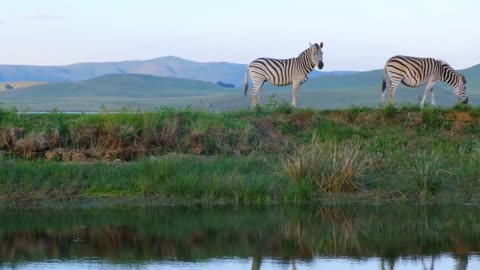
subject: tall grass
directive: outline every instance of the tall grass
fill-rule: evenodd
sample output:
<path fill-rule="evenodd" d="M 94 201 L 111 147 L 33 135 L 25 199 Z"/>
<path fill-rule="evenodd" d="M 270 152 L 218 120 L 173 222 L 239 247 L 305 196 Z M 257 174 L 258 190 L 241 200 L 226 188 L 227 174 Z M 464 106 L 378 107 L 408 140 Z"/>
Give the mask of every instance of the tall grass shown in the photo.
<path fill-rule="evenodd" d="M 334 140 L 326 141 L 321 143 L 314 137 L 310 144 L 300 146 L 295 153 L 287 158 L 283 163 L 284 169 L 289 176 L 294 181 L 311 183 L 317 190 L 329 193 L 342 192 L 352 192 L 364 189 L 361 180 L 362 175 L 366 167 L 367 160 L 360 152 L 360 144 L 344 143 L 338 143 Z"/>
<path fill-rule="evenodd" d="M 440 108 L 427 108 L 420 110 L 417 106 L 389 107 L 379 109 L 353 108 L 349 110 L 321 111 L 310 109 L 293 109 L 287 104 L 271 103 L 252 111 L 247 110 L 215 113 L 205 111 L 164 109 L 152 112 L 134 113 L 68 115 L 56 112 L 39 115 L 0 110 L 0 156 L 5 157 L 0 164 L 0 197 L 6 194 L 34 194 L 41 197 L 45 190 L 70 194 L 68 180 L 76 180 L 81 187 L 83 194 L 128 194 L 160 196 L 209 201 L 223 200 L 242 201 L 300 201 L 311 200 L 320 193 L 353 192 L 367 189 L 376 194 L 405 194 L 408 198 L 430 194 L 442 196 L 453 193 L 458 198 L 466 198 L 465 194 L 480 202 L 480 149 L 478 141 L 480 108 L 473 108 L 461 113 Z M 64 154 L 85 153 L 89 164 L 69 164 L 34 161 L 30 163 L 15 158 L 32 156 L 32 159 L 46 159 L 46 152 L 59 150 L 63 155 L 52 160 L 62 160 Z M 112 164 L 91 165 L 101 160 L 112 161 L 135 159 L 131 164 L 116 165 Z M 163 154 L 180 153 L 190 155 L 188 159 L 163 159 Z M 162 163 L 149 166 L 146 157 L 159 157 Z M 168 181 L 161 181 L 150 172 L 167 173 Z"/>
<path fill-rule="evenodd" d="M 149 197 L 157 197 L 190 203 L 200 202 L 209 203 L 219 202 L 240 203 L 259 203 L 284 200 L 283 196 L 289 187 L 287 178 L 283 175 L 277 175 L 266 159 L 252 157 L 235 158 L 221 157 L 209 159 L 200 159 L 192 156 L 178 155 L 169 155 L 158 159 L 142 159 L 135 162 L 121 164 L 107 163 L 82 164 L 39 161 L 7 160 L 0 160 L 0 202 L 30 200 L 69 199 L 73 197 L 119 197 L 126 196 Z"/>
<path fill-rule="evenodd" d="M 413 165 L 412 176 L 417 188 L 417 192 L 422 196 L 430 195 L 434 195 L 441 191 L 445 188 L 448 181 L 452 178 L 453 174 L 445 169 L 445 164 L 443 164 L 437 156 L 432 156 L 420 155 L 415 158 Z"/>

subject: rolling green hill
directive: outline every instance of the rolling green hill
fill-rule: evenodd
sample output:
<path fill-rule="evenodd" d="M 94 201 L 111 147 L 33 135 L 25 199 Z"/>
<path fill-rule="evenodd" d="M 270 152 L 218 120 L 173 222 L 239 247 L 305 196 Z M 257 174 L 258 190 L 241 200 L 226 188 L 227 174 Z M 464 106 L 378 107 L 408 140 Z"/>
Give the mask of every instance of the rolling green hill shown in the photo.
<path fill-rule="evenodd" d="M 207 82 L 166 77 L 160 77 L 148 75 L 128 74 L 111 74 L 88 80 L 77 82 L 61 82 L 37 85 L 24 88 L 15 92 L 4 93 L 5 97 L 13 96 L 23 98 L 42 98 L 44 97 L 59 98 L 103 97 L 146 98 L 196 96 L 209 96 L 219 94 L 226 88 Z"/>
<path fill-rule="evenodd" d="M 44 84 L 48 82 L 34 81 L 17 81 L 15 82 L 6 82 L 0 83 L 0 92 L 2 91 L 13 90 L 27 87 L 35 85 Z M 13 87 L 13 89 L 6 89 L 10 86 L 11 87 Z"/>
<path fill-rule="evenodd" d="M 46 81 L 50 82 L 73 81 L 78 81 L 90 79 L 110 74 L 125 74 L 129 73 L 167 77 L 172 77 L 202 81 L 232 83 L 238 87 L 243 84 L 246 67 L 247 65 L 224 62 L 196 62 L 172 56 L 168 56 L 142 61 L 103 62 L 97 63 L 81 63 L 63 66 L 35 66 L 13 65 L 0 65 L 0 82 L 15 81 Z M 351 74 L 351 71 L 331 72 L 320 72 L 316 71 L 309 76 L 312 78 L 321 76 L 325 74 Z"/>
<path fill-rule="evenodd" d="M 81 63 L 64 66 L 35 66 L 13 65 L 0 65 L 0 82 L 11 81 L 47 81 L 51 82 L 68 81 L 77 81 L 89 79 L 109 74 L 119 74 L 132 73 L 139 74 L 182 78 L 214 82 L 221 81 L 239 84 L 241 79 L 245 71 L 245 65 L 222 62 L 214 63 L 203 63 L 191 61 L 176 57 L 169 56 L 149 60 L 141 61 L 106 62 L 98 63 Z"/>
<path fill-rule="evenodd" d="M 113 74 L 78 82 L 60 82 L 38 85 L 12 91 L 0 93 L 0 101 L 7 105 L 13 105 L 22 110 L 26 108 L 33 110 L 50 110 L 54 108 L 69 111 L 97 111 L 102 104 L 117 109 L 122 107 L 139 108 L 153 108 L 159 106 L 166 106 L 189 105 L 197 100 L 206 98 L 213 99 L 220 96 L 231 93 L 232 89 L 223 87 L 207 82 L 174 78 L 134 74 Z M 183 98 L 187 102 L 182 102 Z"/>
<path fill-rule="evenodd" d="M 243 89 L 237 88 L 224 88 L 213 83 L 175 78 L 133 74 L 114 74 L 84 81 L 53 83 L 28 87 L 14 91 L 0 92 L 0 102 L 7 106 L 15 106 L 21 110 L 28 108 L 35 111 L 40 110 L 50 110 L 54 108 L 65 111 L 97 111 L 103 104 L 112 110 L 117 110 L 123 107 L 134 109 L 152 109 L 162 106 L 211 108 L 215 110 L 222 110 L 249 107 L 250 99 L 243 96 Z M 375 106 L 379 104 L 381 83 L 383 78 L 383 70 L 375 70 L 343 75 L 327 75 L 310 79 L 301 87 L 298 99 L 299 106 L 327 109 L 355 106 Z M 468 84 L 468 92 L 472 104 L 476 105 L 480 104 L 480 65 L 459 71 L 467 76 Z M 261 94 L 262 103 L 266 103 L 275 94 L 274 100 L 290 102 L 291 96 L 291 86 L 281 87 L 274 87 L 266 85 Z M 423 93 L 424 87 L 414 89 L 401 87 L 397 90 L 396 99 L 397 103 L 407 102 L 417 104 Z M 439 84 L 435 91 L 437 103 L 442 106 L 453 106 L 456 102 L 456 98 L 453 94 L 453 90 L 448 86 Z"/>

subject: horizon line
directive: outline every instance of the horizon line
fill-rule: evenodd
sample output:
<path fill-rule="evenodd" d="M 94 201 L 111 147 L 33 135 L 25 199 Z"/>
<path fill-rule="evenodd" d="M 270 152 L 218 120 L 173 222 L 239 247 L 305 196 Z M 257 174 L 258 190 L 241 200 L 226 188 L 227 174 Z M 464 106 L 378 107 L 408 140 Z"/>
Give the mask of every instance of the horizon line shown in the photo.
<path fill-rule="evenodd" d="M 161 56 L 152 58 L 144 59 L 115 60 L 103 61 L 82 61 L 73 63 L 65 64 L 56 64 L 52 65 L 48 64 L 8 64 L 0 63 L 0 66 L 19 66 L 27 67 L 25 66 L 42 67 L 64 67 L 76 65 L 87 64 L 102 64 L 111 63 L 134 62 L 143 62 L 155 60 L 165 58 L 174 58 L 186 61 L 204 64 L 208 64 L 225 63 L 239 65 L 248 65 L 248 63 L 241 63 L 225 61 L 198 61 L 185 58 L 179 56 L 171 55 Z M 383 70 L 383 66 L 378 68 L 362 70 L 343 69 L 327 70 L 319 70 L 315 69 L 315 71 L 320 72 L 366 72 L 378 70 Z M 475 64 L 465 68 L 457 69 L 460 70 L 464 70 L 480 65 L 480 63 Z"/>

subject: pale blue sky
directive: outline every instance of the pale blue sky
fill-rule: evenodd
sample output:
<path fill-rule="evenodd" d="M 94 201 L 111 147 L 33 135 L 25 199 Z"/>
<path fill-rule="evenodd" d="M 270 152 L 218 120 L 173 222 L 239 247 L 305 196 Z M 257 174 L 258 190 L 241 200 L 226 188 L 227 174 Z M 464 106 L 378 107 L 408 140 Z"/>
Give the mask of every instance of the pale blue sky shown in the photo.
<path fill-rule="evenodd" d="M 25 64 L 54 65 L 93 61 L 143 60 L 168 55 L 173 55 L 197 61 L 222 61 L 245 63 L 262 56 L 280 58 L 293 57 L 308 46 L 309 42 L 325 41 L 324 55 L 325 70 L 365 70 L 381 68 L 387 58 L 395 54 L 433 57 L 443 59 L 456 68 L 464 68 L 480 63 L 480 2 L 475 0 L 406 0 L 398 1 L 376 0 L 299 0 L 295 1 L 229 0 L 103 0 L 0 0 L 0 36 L 2 41 L 0 64 Z"/>

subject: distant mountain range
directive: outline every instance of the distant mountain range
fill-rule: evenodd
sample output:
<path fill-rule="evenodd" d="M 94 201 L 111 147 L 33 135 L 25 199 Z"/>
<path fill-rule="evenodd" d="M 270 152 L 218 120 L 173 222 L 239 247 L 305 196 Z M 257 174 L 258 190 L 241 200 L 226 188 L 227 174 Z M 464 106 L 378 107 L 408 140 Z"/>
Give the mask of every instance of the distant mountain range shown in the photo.
<path fill-rule="evenodd" d="M 16 106 L 19 110 L 29 109 L 35 111 L 48 111 L 56 108 L 62 111 L 98 111 L 100 107 L 104 105 L 111 110 L 117 110 L 124 108 L 146 110 L 164 106 L 206 108 L 217 110 L 224 110 L 249 107 L 250 99 L 243 96 L 243 91 L 240 87 L 230 88 L 220 86 L 215 83 L 196 80 L 136 74 L 111 74 L 87 80 L 71 82 L 56 82 L 45 84 L 39 84 L 14 90 L 0 92 L 0 101 L 6 106 Z M 298 106 L 327 109 L 342 108 L 353 106 L 375 106 L 379 104 L 380 98 L 380 89 L 383 76 L 383 70 L 374 70 L 366 72 L 346 73 L 337 75 L 333 74 L 311 78 L 301 87 L 298 98 Z M 459 71 L 467 77 L 468 85 L 468 93 L 472 104 L 480 105 L 480 64 L 473 67 Z M 274 100 L 290 102 L 291 98 L 291 86 L 283 87 L 276 87 L 266 84 L 260 95 L 264 104 L 275 94 Z M 408 102 L 416 104 L 423 93 L 424 87 L 413 89 L 402 87 L 397 90 L 396 99 L 397 103 Z M 457 102 L 452 89 L 448 86 L 439 84 L 435 91 L 438 105 L 451 106 Z"/>
<path fill-rule="evenodd" d="M 172 56 L 168 56 L 149 60 L 141 61 L 104 62 L 100 63 L 81 63 L 63 66 L 40 66 L 18 65 L 0 65 L 0 82 L 27 81 L 62 82 L 63 81 L 78 81 L 90 79 L 110 74 L 127 74 L 127 73 L 179 78 L 204 81 L 216 83 L 232 84 L 238 87 L 243 83 L 246 67 L 244 64 L 237 64 L 225 62 L 215 62 L 205 63 L 192 61 Z M 310 79 L 324 75 L 341 75 L 354 73 L 350 71 L 326 72 L 315 71 L 310 75 Z"/>
<path fill-rule="evenodd" d="M 226 91 L 224 87 L 208 82 L 168 77 L 159 77 L 150 75 L 130 74 L 110 74 L 92 79 L 75 82 L 56 82 L 43 84 L 39 84 L 19 89 L 16 91 L 7 91 L 3 93 L 5 97 L 11 96 L 15 96 L 19 98 L 34 98 L 37 96 L 53 98 L 65 98 L 102 97 L 147 98 L 153 98 L 164 97 L 162 98 L 189 96 L 208 96 L 218 94 L 222 94 Z"/>

